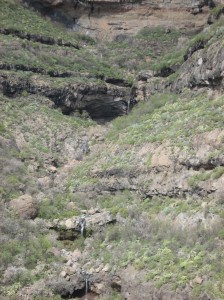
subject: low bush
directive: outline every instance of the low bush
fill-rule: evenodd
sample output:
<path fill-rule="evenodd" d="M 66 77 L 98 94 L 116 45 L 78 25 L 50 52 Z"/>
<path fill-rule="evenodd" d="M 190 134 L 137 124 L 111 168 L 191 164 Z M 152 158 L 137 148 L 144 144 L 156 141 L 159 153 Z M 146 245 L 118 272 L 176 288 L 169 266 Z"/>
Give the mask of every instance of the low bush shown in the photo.
<path fill-rule="evenodd" d="M 211 177 L 214 181 L 215 180 L 221 177 L 224 173 L 224 167 L 220 166 L 218 167 L 216 167 L 212 173 Z"/>
<path fill-rule="evenodd" d="M 41 202 L 38 209 L 38 217 L 45 219 L 60 219 L 67 218 L 79 215 L 80 211 L 76 208 L 69 210 L 65 206 L 70 202 L 70 198 L 69 194 L 56 194 L 51 198 L 53 199 L 46 199 Z"/>
<path fill-rule="evenodd" d="M 205 181 L 209 179 L 210 179 L 211 175 L 211 172 L 209 171 L 203 171 L 205 172 L 201 172 L 196 174 L 189 178 L 188 183 L 190 187 L 195 188 L 196 188 L 201 181 Z"/>

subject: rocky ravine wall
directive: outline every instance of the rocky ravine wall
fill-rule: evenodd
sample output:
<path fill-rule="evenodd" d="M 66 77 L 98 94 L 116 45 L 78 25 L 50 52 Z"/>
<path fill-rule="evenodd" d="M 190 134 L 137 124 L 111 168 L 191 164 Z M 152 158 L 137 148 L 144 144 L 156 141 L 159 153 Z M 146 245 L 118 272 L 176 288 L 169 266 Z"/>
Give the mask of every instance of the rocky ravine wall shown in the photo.
<path fill-rule="evenodd" d="M 43 13 L 64 24 L 74 31 L 78 31 L 97 38 L 110 40 L 120 34 L 136 34 L 142 28 L 146 26 L 165 26 L 186 29 L 195 29 L 200 28 L 206 23 L 209 11 L 209 7 L 213 7 L 213 1 L 182 0 L 161 0 L 157 1 L 153 0 L 137 1 L 134 3 L 130 1 L 120 1 L 115 0 L 107 1 L 91 1 L 53 0 L 38 0 L 34 1 L 26 0 L 28 4 L 33 6 Z M 195 13 L 198 16 L 195 18 Z"/>
<path fill-rule="evenodd" d="M 125 1 L 119 0 L 98 0 L 92 1 L 88 0 L 84 0 L 83 2 L 82 0 L 83 6 L 84 6 L 88 4 L 89 3 L 94 4 L 99 6 L 103 6 L 104 5 L 108 7 L 118 9 L 122 6 L 124 6 L 131 3 L 145 5 L 152 8 L 169 8 L 174 9 L 172 8 L 185 9 L 190 9 L 196 7 L 202 6 L 208 4 L 210 4 L 214 1 L 209 1 L 187 0 L 157 0 L 159 1 L 151 0 L 138 1 L 123 0 Z M 31 2 L 48 7 L 52 7 L 65 6 L 70 4 L 74 5 L 78 5 L 78 1 L 67 0 L 36 0 Z"/>
<path fill-rule="evenodd" d="M 193 88 L 197 87 L 209 88 L 218 92 L 223 92 L 224 86 L 224 56 L 223 41 L 221 40 L 212 44 L 205 49 L 200 49 L 192 54 L 181 66 L 177 73 L 176 79 L 172 81 L 169 80 L 169 78 L 157 77 L 159 76 L 153 77 L 153 72 L 143 73 L 139 75 L 138 87 L 137 92 L 137 99 L 141 100 L 148 97 L 153 94 L 160 92 L 173 92 L 178 93 L 182 92 L 184 88 Z"/>

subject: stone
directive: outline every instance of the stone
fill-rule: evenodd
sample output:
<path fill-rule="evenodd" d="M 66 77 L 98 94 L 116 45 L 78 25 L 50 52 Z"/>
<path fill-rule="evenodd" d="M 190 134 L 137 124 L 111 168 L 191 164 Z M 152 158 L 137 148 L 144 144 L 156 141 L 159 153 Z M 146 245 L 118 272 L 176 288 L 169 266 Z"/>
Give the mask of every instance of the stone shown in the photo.
<path fill-rule="evenodd" d="M 50 177 L 46 176 L 45 177 L 39 178 L 37 181 L 38 185 L 41 190 L 45 190 L 50 188 L 52 183 L 52 181 Z"/>
<path fill-rule="evenodd" d="M 98 273 L 101 271 L 101 268 L 99 267 L 95 269 L 95 272 Z"/>
<path fill-rule="evenodd" d="M 92 289 L 93 289 L 93 291 L 97 294 L 103 294 L 101 293 L 105 292 L 105 285 L 102 283 L 95 283 Z"/>
<path fill-rule="evenodd" d="M 202 9 L 200 7 L 196 7 L 192 9 L 192 14 L 194 15 L 198 14 L 202 12 Z"/>
<path fill-rule="evenodd" d="M 78 264 L 77 263 L 73 264 L 70 268 L 70 274 L 75 274 L 73 273 L 81 272 L 81 266 Z"/>
<path fill-rule="evenodd" d="M 21 196 L 10 201 L 9 206 L 12 209 L 23 219 L 34 219 L 37 215 L 37 208 L 36 204 L 34 200 L 31 195 L 25 194 Z"/>
<path fill-rule="evenodd" d="M 24 134 L 20 132 L 17 132 L 15 138 L 16 144 L 19 150 L 22 151 L 26 145 L 27 144 L 24 137 Z"/>
<path fill-rule="evenodd" d="M 100 212 L 101 211 L 97 208 L 93 208 L 87 211 L 87 213 L 91 215 L 93 215 Z"/>
<path fill-rule="evenodd" d="M 162 145 L 159 146 L 154 152 L 151 159 L 151 166 L 154 167 L 164 166 L 167 167 L 171 166 L 172 162 L 170 158 L 171 154 L 171 150 L 170 147 L 162 144 Z"/>
<path fill-rule="evenodd" d="M 65 221 L 65 226 L 67 229 L 71 229 L 74 228 L 74 224 L 77 228 L 75 221 L 73 219 L 69 219 Z"/>
<path fill-rule="evenodd" d="M 79 261 L 82 256 L 82 254 L 80 250 L 76 249 L 75 249 L 72 254 L 72 257 L 73 261 Z"/>
<path fill-rule="evenodd" d="M 65 271 L 62 271 L 60 274 L 61 277 L 65 278 L 67 274 Z"/>
<path fill-rule="evenodd" d="M 49 166 L 48 168 L 48 172 L 51 173 L 56 173 L 57 172 L 57 168 L 54 166 Z"/>
<path fill-rule="evenodd" d="M 198 59 L 198 64 L 199 66 L 202 65 L 203 61 L 203 59 L 201 58 Z"/>
<path fill-rule="evenodd" d="M 199 285 L 203 283 L 203 278 L 198 276 L 193 280 L 194 283 L 199 284 Z"/>
<path fill-rule="evenodd" d="M 91 275 L 95 273 L 95 269 L 94 268 L 90 268 L 90 270 L 88 272 L 89 275 Z"/>
<path fill-rule="evenodd" d="M 52 6 L 57 6 L 61 4 L 63 4 L 63 0 L 55 0 L 52 2 Z"/>
<path fill-rule="evenodd" d="M 73 264 L 72 260 L 70 258 L 66 263 L 67 266 L 72 266 Z"/>
<path fill-rule="evenodd" d="M 139 81 L 149 81 L 147 80 L 153 77 L 153 71 L 140 71 L 142 72 L 138 72 L 140 73 L 138 74 L 136 79 Z"/>
<path fill-rule="evenodd" d="M 74 274 L 74 272 L 75 266 L 74 268 L 72 267 L 67 267 L 65 270 L 67 276 L 69 276 L 73 274 Z"/>
<path fill-rule="evenodd" d="M 74 210 L 77 209 L 76 204 L 74 202 L 70 202 L 66 205 L 66 209 L 70 211 L 70 210 Z"/>
<path fill-rule="evenodd" d="M 64 278 L 68 281 L 70 281 L 70 276 L 68 275 Z"/>
<path fill-rule="evenodd" d="M 102 270 L 104 272 L 108 272 L 110 269 L 110 267 L 108 263 Z"/>

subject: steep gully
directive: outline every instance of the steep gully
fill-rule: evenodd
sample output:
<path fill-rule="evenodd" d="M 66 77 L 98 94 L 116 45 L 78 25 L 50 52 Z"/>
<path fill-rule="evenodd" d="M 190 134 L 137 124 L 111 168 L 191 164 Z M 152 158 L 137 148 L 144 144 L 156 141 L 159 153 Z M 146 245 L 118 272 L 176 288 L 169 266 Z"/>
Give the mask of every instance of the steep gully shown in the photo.
<path fill-rule="evenodd" d="M 56 107 L 61 107 L 63 113 L 69 114 L 77 110 L 80 112 L 87 111 L 91 118 L 100 120 L 105 119 L 109 120 L 121 115 L 127 114 L 129 110 L 139 99 L 147 97 L 156 92 L 170 91 L 179 92 L 186 87 L 218 85 L 222 78 L 222 71 L 218 69 L 219 64 L 223 62 L 223 51 L 220 47 L 220 58 L 215 57 L 217 67 L 212 71 L 203 70 L 199 71 L 204 74 L 199 75 L 192 74 L 192 69 L 198 72 L 198 68 L 194 68 L 195 62 L 191 63 L 194 52 L 198 53 L 198 50 L 204 48 L 206 42 L 201 42 L 186 53 L 185 57 L 186 63 L 177 70 L 182 74 L 173 82 L 161 79 L 158 83 L 158 79 L 165 77 L 176 72 L 176 69 L 170 68 L 164 69 L 159 72 L 154 72 L 150 79 L 140 76 L 137 82 L 136 88 L 131 88 L 131 84 L 123 79 L 113 78 L 108 78 L 104 76 L 98 76 L 69 71 L 61 72 L 22 65 L 0 64 L 0 70 L 31 72 L 37 74 L 46 75 L 53 78 L 74 78 L 74 82 L 78 79 L 83 79 L 82 83 L 64 84 L 61 88 L 56 86 L 47 80 L 45 84 L 38 84 L 38 80 L 32 78 L 26 79 L 20 78 L 15 75 L 4 73 L 0 76 L 0 87 L 4 94 L 8 96 L 15 97 L 19 95 L 24 91 L 33 94 L 38 94 L 43 95 L 49 98 L 54 102 Z M 55 45 L 67 47 L 74 47 L 78 50 L 79 46 L 71 43 L 44 36 L 3 28 L 0 33 L 6 35 L 13 35 L 20 38 L 50 45 Z M 61 1 L 40 1 L 35 1 L 34 4 L 40 7 L 48 7 L 50 10 L 55 9 L 61 9 L 68 13 L 66 9 L 70 7 L 73 3 Z M 198 5 L 197 1 L 193 3 L 186 1 L 181 9 L 185 10 Z M 69 11 L 75 13 L 85 14 L 87 8 L 78 7 L 74 8 Z M 169 4 L 160 3 L 159 7 L 160 9 L 164 7 L 174 9 L 175 3 L 171 1 Z M 112 3 L 114 7 L 112 15 L 118 14 L 119 9 L 116 3 Z M 138 11 L 139 3 L 134 4 L 134 13 Z M 200 8 L 207 5 L 214 6 L 206 2 L 200 3 Z M 152 5 L 151 9 L 155 8 L 153 3 L 146 2 L 146 7 Z M 102 2 L 96 5 L 102 6 L 102 11 L 106 10 Z M 201 63 L 199 68 L 207 67 L 205 63 Z M 122 6 L 129 6 L 129 3 L 124 2 Z M 99 78 L 102 82 L 93 82 Z M 208 57 L 213 54 L 214 53 L 208 53 Z M 193 75 L 189 79 L 189 74 Z M 207 62 L 206 57 L 203 61 Z M 127 19 L 129 21 L 130 15 Z"/>
<path fill-rule="evenodd" d="M 49 86 L 41 86 L 30 81 L 19 80 L 16 77 L 16 82 L 12 80 L 10 76 L 3 74 L 0 78 L 0 86 L 6 96 L 16 96 L 25 90 L 30 93 L 39 94 L 46 96 L 53 100 L 55 104 L 63 109 L 65 113 L 78 109 L 86 109 L 93 118 L 100 118 L 101 116 L 96 112 L 103 107 L 103 115 L 110 117 L 109 110 L 114 109 L 113 117 L 127 112 L 126 105 L 113 107 L 112 103 L 117 99 L 118 93 L 120 98 L 117 102 L 126 100 L 127 104 L 130 98 L 130 87 L 127 95 L 125 86 L 125 91 L 117 87 L 108 87 L 104 84 L 102 88 L 91 83 L 88 87 L 83 84 L 77 84 L 60 89 L 56 89 Z M 143 197 L 164 196 L 176 197 L 181 195 L 184 196 L 193 192 L 202 195 L 214 193 L 215 189 L 207 190 L 203 189 L 195 190 L 186 190 L 173 187 L 169 190 L 168 186 L 162 191 L 159 180 L 158 182 L 158 189 L 156 188 L 152 191 L 136 188 L 137 181 L 135 180 L 137 176 L 145 175 L 142 171 L 139 173 L 135 171 L 135 175 L 131 171 L 129 174 L 120 172 L 122 170 L 111 170 L 105 173 L 99 172 L 94 174 L 94 176 L 109 178 L 121 178 L 128 177 L 129 187 L 123 179 L 124 185 L 119 185 L 117 180 L 113 181 L 108 180 L 108 184 L 98 186 L 90 187 L 88 193 L 110 192 L 127 189 L 134 190 L 140 193 Z M 205 79 L 203 73 L 207 68 L 203 69 L 202 67 L 195 71 L 193 65 L 197 62 L 199 67 L 204 64 L 199 63 L 201 53 L 193 54 L 189 57 L 191 65 L 190 65 L 192 77 L 187 79 L 182 76 L 180 80 L 171 84 L 172 88 L 168 87 L 168 90 L 180 91 L 186 86 L 191 87 L 200 86 L 202 81 L 207 86 L 223 88 L 222 81 L 223 83 L 223 50 L 216 52 L 221 54 L 221 69 L 216 69 Z M 91 282 L 91 290 L 100 290 L 99 285 L 94 288 L 94 284 L 101 282 L 100 280 L 107 272 L 104 266 L 98 275 L 88 273 L 88 271 L 84 272 L 80 272 L 80 276 L 68 276 L 73 284 L 74 290 L 65 292 L 61 297 L 68 298 L 73 296 L 84 297 L 90 299 L 95 294 L 88 294 L 89 282 Z M 179 167 L 179 171 L 181 171 L 181 164 L 184 169 L 199 171 L 202 167 L 209 171 L 217 166 L 224 166 L 223 158 L 215 160 L 202 161 L 189 159 L 173 168 Z M 166 173 L 169 178 L 169 170 L 173 173 L 172 166 L 161 165 L 155 166 L 152 170 L 152 177 L 159 177 L 161 173 Z M 30 70 L 24 66 L 5 66 L 1 69 L 14 69 L 44 74 L 45 70 Z M 121 289 L 120 279 L 115 278 L 110 284 L 118 289 Z M 93 94 L 97 99 L 101 94 L 104 102 L 96 103 L 92 98 Z M 66 258 L 69 263 L 69 258 L 75 260 L 71 253 L 63 253 Z M 75 231 L 82 235 L 81 224 L 79 219 L 78 226 Z M 149 82 L 148 93 L 152 93 L 153 89 L 153 83 Z M 167 87 L 161 84 L 161 89 L 155 88 L 153 90 L 165 91 Z M 53 229 L 60 231 L 60 226 L 51 225 Z M 105 102 L 106 96 L 112 93 L 112 97 L 108 97 L 109 101 Z M 217 60 L 220 67 L 220 58 L 209 56 Z M 93 101 L 92 106 L 88 106 L 89 98 Z M 66 279 L 68 275 L 66 272 L 62 274 Z M 74 96 L 75 92 L 82 96 Z M 183 68 L 186 77 L 187 70 Z M 218 85 L 212 84 L 218 80 Z M 208 49 L 207 56 L 211 53 Z M 100 212 L 96 212 L 92 215 L 96 215 Z M 204 57 L 202 62 L 207 61 Z M 198 76 L 194 76 L 197 71 Z M 194 78 L 194 84 L 191 83 Z M 71 222 L 75 223 L 73 218 Z M 108 108 L 108 116 L 106 112 Z M 73 261 L 71 267 L 74 266 Z M 53 74 L 52 77 L 57 77 Z"/>
<path fill-rule="evenodd" d="M 193 147 L 196 153 L 194 157 L 189 154 L 179 152 L 174 155 L 169 155 L 169 147 L 164 148 L 164 151 L 156 148 L 151 150 L 154 154 L 152 158 L 152 166 L 150 170 L 138 169 L 134 168 L 133 170 L 127 171 L 115 167 L 105 171 L 96 170 L 91 172 L 92 178 L 96 177 L 100 179 L 100 183 L 86 186 L 84 190 L 81 188 L 74 188 L 74 193 L 87 193 L 90 199 L 94 199 L 97 195 L 110 193 L 113 194 L 119 191 L 129 190 L 138 194 L 143 200 L 149 198 L 157 197 L 186 198 L 190 196 L 197 197 L 205 199 L 211 196 L 216 199 L 223 190 L 222 183 L 222 179 L 216 182 L 210 181 L 205 183 L 201 182 L 197 187 L 190 187 L 188 184 L 188 177 L 194 175 L 201 170 L 213 170 L 218 166 L 224 166 L 224 159 L 223 154 L 215 158 L 209 158 L 208 154 L 222 146 L 223 130 L 215 130 L 213 132 L 196 137 Z M 120 277 L 113 278 L 108 273 L 105 277 L 104 271 L 97 273 L 93 270 L 85 269 L 88 265 L 83 267 L 89 277 L 90 289 L 100 295 L 103 284 L 103 290 L 109 288 L 115 288 L 124 293 L 128 286 L 124 279 Z M 169 299 L 188 299 L 183 295 L 178 296 L 174 294 L 168 295 L 167 291 L 154 291 L 154 295 L 155 299 Z M 200 213 L 190 221 L 193 227 L 199 222 L 207 224 L 206 222 L 216 222 L 218 219 L 211 215 L 211 220 L 206 220 Z M 191 72 L 196 72 L 193 66 L 200 58 L 202 54 L 201 50 L 194 52 L 189 59 L 191 66 Z M 216 59 L 211 54 L 212 63 L 214 67 L 218 64 L 222 66 L 219 59 L 224 54 L 219 49 L 216 44 Z M 218 85 L 208 85 L 215 90 L 223 88 L 220 80 Z M 201 75 L 199 75 L 198 80 L 195 76 L 195 86 L 200 85 Z M 86 286 L 86 278 L 82 276 L 83 292 Z M 210 55 L 212 50 L 212 45 L 203 54 Z M 219 72 L 211 71 L 219 77 L 222 73 L 219 68 Z M 150 186 L 144 186 L 144 179 L 151 183 Z M 69 270 L 61 275 L 69 276 Z M 137 160 L 132 162 L 135 166 L 139 164 Z M 106 266 L 100 266 L 101 270 L 106 269 Z M 148 299 L 149 295 L 146 296 L 141 299 Z M 204 70 L 199 68 L 199 74 Z M 57 232 L 59 227 L 54 227 Z M 204 150 L 209 148 L 208 153 Z M 216 76 L 212 76 L 214 81 Z M 141 148 L 137 150 L 141 153 Z M 73 261 L 74 257 L 69 257 Z M 153 286 L 150 291 L 153 291 Z M 202 59 L 206 62 L 208 60 Z M 81 233 L 79 228 L 79 235 Z"/>

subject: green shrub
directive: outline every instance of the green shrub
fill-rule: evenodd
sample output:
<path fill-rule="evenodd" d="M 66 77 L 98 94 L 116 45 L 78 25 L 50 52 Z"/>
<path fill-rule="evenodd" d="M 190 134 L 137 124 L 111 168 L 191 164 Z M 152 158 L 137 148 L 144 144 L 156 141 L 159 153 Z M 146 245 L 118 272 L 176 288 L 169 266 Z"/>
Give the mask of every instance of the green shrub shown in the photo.
<path fill-rule="evenodd" d="M 218 167 L 216 167 L 213 172 L 211 176 L 213 180 L 220 178 L 224 173 L 224 167 L 220 166 Z"/>
<path fill-rule="evenodd" d="M 45 35 L 59 39 L 60 38 L 66 41 L 69 41 L 77 44 L 77 37 L 76 39 L 77 34 L 75 33 L 71 34 L 67 34 L 64 29 L 64 27 L 56 23 L 52 24 L 52 22 L 42 17 L 39 13 L 35 12 L 30 9 L 26 8 L 20 3 L 16 1 L 1 0 L 0 13 L 0 23 L 1 27 L 5 28 L 9 28 L 17 30 L 21 30 L 27 32 Z"/>
<path fill-rule="evenodd" d="M 221 229 L 218 233 L 218 237 L 223 240 L 224 240 L 224 229 Z"/>
<path fill-rule="evenodd" d="M 75 208 L 71 210 L 67 210 L 66 206 L 70 200 L 68 195 L 59 194 L 55 194 L 52 200 L 47 199 L 43 200 L 39 206 L 38 211 L 38 215 L 40 218 L 47 219 L 60 219 L 67 218 L 79 215 L 79 211 Z"/>
<path fill-rule="evenodd" d="M 146 101 L 139 102 L 136 106 L 130 113 L 128 116 L 124 116 L 116 118 L 112 123 L 113 125 L 107 136 L 108 139 L 116 139 L 120 131 L 129 127 L 131 128 L 129 129 L 135 129 L 135 125 L 136 125 L 140 124 L 145 122 L 143 121 L 148 118 L 154 111 L 162 107 L 167 103 L 172 103 L 176 102 L 177 96 L 173 94 L 157 94 L 153 95 Z"/>
<path fill-rule="evenodd" d="M 5 132 L 6 130 L 4 125 L 1 121 L 0 124 L 0 132 L 1 134 Z"/>
<path fill-rule="evenodd" d="M 152 64 L 152 69 L 156 71 L 160 71 L 163 69 L 168 68 L 172 68 L 172 66 L 178 65 L 182 64 L 184 60 L 184 56 L 185 50 L 184 49 L 170 53 L 159 59 Z M 173 76 L 174 78 L 174 75 Z M 171 78 L 172 80 L 172 77 Z"/>
<path fill-rule="evenodd" d="M 206 171 L 199 173 L 195 175 L 194 175 L 188 179 L 188 184 L 193 188 L 197 187 L 198 185 L 201 181 L 205 181 L 209 179 L 210 179 L 211 175 L 211 172 L 209 171 Z"/>
<path fill-rule="evenodd" d="M 213 8 L 211 13 L 213 14 L 216 19 L 218 19 L 223 12 L 224 14 L 224 5 L 219 5 Z"/>
<path fill-rule="evenodd" d="M 159 27 L 145 27 L 139 31 L 137 35 L 138 38 L 145 39 L 151 41 L 170 41 L 174 41 L 181 35 L 180 31 L 179 31 L 175 29 L 170 30 L 170 31 L 168 34 L 165 28 Z"/>

